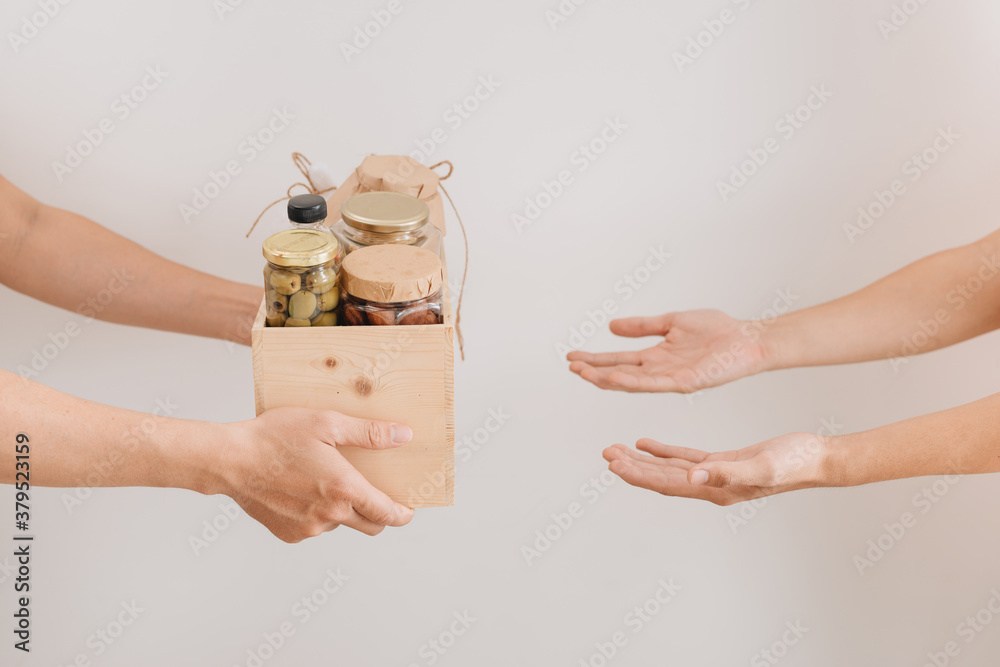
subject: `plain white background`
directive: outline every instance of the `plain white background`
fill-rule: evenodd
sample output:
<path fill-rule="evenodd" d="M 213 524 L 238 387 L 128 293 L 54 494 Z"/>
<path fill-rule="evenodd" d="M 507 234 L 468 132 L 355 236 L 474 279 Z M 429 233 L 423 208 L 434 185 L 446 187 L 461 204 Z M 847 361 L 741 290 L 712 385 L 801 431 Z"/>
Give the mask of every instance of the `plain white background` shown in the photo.
<path fill-rule="evenodd" d="M 340 48 L 388 2 L 247 1 L 221 17 L 211 2 L 136 3 L 117 0 L 68 4 L 24 45 L 9 41 L 40 8 L 34 0 L 4 2 L 0 54 L 0 172 L 41 201 L 79 212 L 169 258 L 231 279 L 258 282 L 262 233 L 243 239 L 254 216 L 298 178 L 289 154 L 299 150 L 344 178 L 369 153 L 407 154 L 440 127 L 448 140 L 426 160 L 452 159 L 457 169 L 448 184 L 468 226 L 472 252 L 463 319 L 469 359 L 456 369 L 457 437 L 474 436 L 493 408 L 511 416 L 476 452 L 459 457 L 455 508 L 420 510 L 411 525 L 373 539 L 346 529 L 288 546 L 243 515 L 197 556 L 189 543 L 228 499 L 170 490 L 98 490 L 69 512 L 62 489 L 34 491 L 33 650 L 29 660 L 11 648 L 12 581 L 3 569 L 0 664 L 68 665 L 81 654 L 97 665 L 252 665 L 265 636 L 289 620 L 296 631 L 263 665 L 602 665 L 598 645 L 621 631 L 627 639 L 607 665 L 770 665 L 758 652 L 781 640 L 789 621 L 809 629 L 796 645 L 777 649 L 783 665 L 921 665 L 951 640 L 961 649 L 950 665 L 991 665 L 1000 649 L 1000 618 L 967 638 L 957 626 L 985 606 L 1000 583 L 996 477 L 963 478 L 924 514 L 913 501 L 935 478 L 776 496 L 757 508 L 721 508 L 613 484 L 591 504 L 580 488 L 603 471 L 602 448 L 643 437 L 707 449 L 739 448 L 792 430 L 816 431 L 828 419 L 850 432 L 965 403 L 996 391 L 1000 359 L 996 334 L 892 368 L 888 363 L 770 373 L 696 396 L 624 395 L 599 391 L 570 374 L 556 348 L 582 328 L 592 351 L 636 346 L 585 325 L 609 298 L 622 315 L 715 306 L 744 319 L 763 316 L 782 289 L 802 308 L 844 294 L 933 251 L 972 241 L 997 227 L 999 7 L 991 1 L 928 2 L 888 37 L 878 28 L 893 12 L 892 0 L 797 3 L 586 2 L 553 30 L 546 15 L 557 2 L 401 2 L 402 11 L 350 62 Z M 91 322 L 37 379 L 72 395 L 145 412 L 169 401 L 183 418 L 234 422 L 253 417 L 250 351 L 212 341 Z M 14 371 L 77 316 L 3 290 L 2 368 Z M 961 137 L 868 231 L 850 243 L 844 227 L 948 126 Z M 725 202 L 715 184 L 771 136 L 781 149 Z M 116 129 L 60 182 L 52 167 L 106 116 Z M 520 234 L 511 219 L 565 168 L 573 183 Z M 682 72 L 673 57 L 727 7 L 736 19 Z M 242 172 L 188 223 L 179 211 L 231 159 Z M 249 163 L 239 145 L 266 125 L 275 107 L 295 114 L 291 124 Z M 774 124 L 806 101 L 813 86 L 825 86 L 834 95 L 787 140 Z M 125 120 L 112 113 L 113 102 L 140 82 L 148 65 L 168 75 Z M 855 562 L 907 511 L 918 521 L 862 576 Z M 305 624 L 293 605 L 322 585 L 331 567 L 350 578 Z M 529 565 L 522 552 L 575 501 L 584 513 Z M 145 611 L 99 656 L 92 636 L 132 600 Z M 616 118 L 628 128 L 583 172 L 573 154 Z M 457 127 L 444 114 L 476 91 L 479 77 L 492 77 L 501 86 Z M 682 588 L 636 631 L 626 616 L 653 596 L 663 578 Z M 635 274 L 655 246 L 673 254 L 662 270 Z M 461 266 L 461 240 L 452 215 L 447 245 L 454 275 Z M 448 636 L 454 613 L 477 619 L 460 637 Z M 626 275 L 648 279 L 629 299 L 617 285 Z M 449 645 L 444 655 L 427 648 L 431 639 Z"/>

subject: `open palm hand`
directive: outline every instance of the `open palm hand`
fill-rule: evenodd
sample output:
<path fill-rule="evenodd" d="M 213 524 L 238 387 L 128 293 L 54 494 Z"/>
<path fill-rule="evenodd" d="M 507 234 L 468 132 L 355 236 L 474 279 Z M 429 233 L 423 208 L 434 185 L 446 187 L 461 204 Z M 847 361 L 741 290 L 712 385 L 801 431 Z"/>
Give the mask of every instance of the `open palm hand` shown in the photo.
<path fill-rule="evenodd" d="M 815 486 L 822 477 L 828 446 L 825 437 L 807 433 L 793 433 L 737 450 L 714 453 L 662 444 L 650 439 L 638 440 L 635 450 L 618 444 L 604 450 L 604 457 L 610 464 L 609 469 L 631 485 L 652 490 L 665 495 L 701 499 L 720 505 L 727 505 L 784 492 Z"/>
<path fill-rule="evenodd" d="M 663 340 L 645 350 L 603 353 L 569 352 L 570 370 L 600 388 L 632 392 L 667 392 L 692 393 L 708 387 L 717 386 L 764 370 L 765 351 L 748 329 L 749 323 L 734 319 L 717 310 L 697 310 L 650 317 L 627 318 L 612 321 L 610 327 L 614 334 L 624 337 L 662 336 Z"/>

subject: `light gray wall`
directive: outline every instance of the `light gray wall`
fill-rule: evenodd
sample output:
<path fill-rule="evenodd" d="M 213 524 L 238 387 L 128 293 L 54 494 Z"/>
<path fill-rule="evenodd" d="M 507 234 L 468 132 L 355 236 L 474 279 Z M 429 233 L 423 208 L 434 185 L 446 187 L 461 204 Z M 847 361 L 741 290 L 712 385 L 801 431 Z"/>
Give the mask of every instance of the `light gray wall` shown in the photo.
<path fill-rule="evenodd" d="M 458 458 L 457 507 L 419 511 L 411 526 L 371 539 L 346 529 L 291 547 L 243 515 L 197 556 L 189 544 L 227 501 L 177 490 L 100 490 L 68 512 L 63 490 L 35 490 L 35 650 L 28 661 L 10 649 L 10 580 L 3 581 L 0 664 L 68 665 L 81 653 L 101 665 L 241 665 L 286 620 L 295 632 L 264 665 L 430 665 L 429 640 L 448 641 L 454 613 L 476 619 L 435 665 L 602 664 L 597 646 L 622 631 L 627 640 L 608 664 L 755 665 L 792 622 L 809 629 L 780 665 L 921 665 L 951 640 L 961 649 L 950 665 L 984 665 L 1000 650 L 1000 622 L 968 637 L 957 626 L 987 604 L 998 581 L 997 478 L 963 478 L 924 514 L 913 498 L 937 480 L 919 479 L 848 490 L 821 490 L 774 497 L 738 526 L 736 509 L 666 498 L 617 483 L 598 495 L 580 488 L 604 469 L 601 448 L 645 436 L 706 449 L 731 449 L 831 420 L 849 432 L 964 403 L 997 391 L 998 337 L 991 336 L 893 368 L 888 363 L 769 374 L 689 398 L 602 393 L 569 373 L 557 350 L 609 298 L 624 315 L 713 306 L 740 317 L 760 317 L 784 289 L 800 308 L 844 294 L 930 252 L 970 241 L 996 228 L 999 6 L 991 1 L 928 2 L 887 38 L 878 26 L 894 12 L 892 0 L 829 2 L 586 2 L 553 30 L 546 15 L 558 2 L 411 2 L 349 63 L 340 46 L 389 3 L 246 2 L 220 19 L 211 1 L 140 3 L 112 0 L 69 3 L 16 52 L 8 35 L 40 8 L 34 0 L 15 0 L 0 11 L 1 172 L 45 202 L 82 213 L 171 259 L 236 280 L 259 281 L 261 233 L 242 238 L 256 214 L 298 177 L 289 153 L 300 150 L 344 178 L 368 153 L 408 153 L 440 126 L 448 140 L 427 160 L 451 159 L 457 168 L 449 186 L 469 227 L 472 258 L 463 319 L 469 361 L 457 364 L 457 434 L 472 437 L 495 409 L 510 416 L 478 451 Z M 40 381 L 65 392 L 140 411 L 172 402 L 179 417 L 232 422 L 253 416 L 250 353 L 219 342 L 92 323 L 44 370 Z M 4 290 L 1 367 L 13 371 L 75 317 Z M 949 126 L 961 138 L 866 233 L 850 242 L 844 227 L 903 171 L 903 164 Z M 781 149 L 726 202 L 715 184 L 772 136 Z M 116 129 L 60 183 L 51 165 L 106 116 Z M 243 171 L 189 224 L 178 210 L 230 159 Z M 574 182 L 520 234 L 511 219 L 565 168 Z M 694 63 L 679 69 L 673 56 L 726 8 L 734 19 Z M 266 124 L 274 108 L 291 110 L 295 120 L 250 163 L 238 146 Z M 859 575 L 855 560 L 907 511 L 918 520 L 879 561 Z M 576 501 L 585 512 L 530 566 L 521 551 Z M 116 115 L 112 102 L 140 82 L 148 65 L 168 75 L 127 118 Z M 573 154 L 611 119 L 628 127 L 585 172 Z M 88 639 L 134 600 L 140 616 L 100 657 Z M 614 288 L 659 246 L 673 255 L 630 299 Z M 806 101 L 815 85 L 833 94 L 789 139 L 774 124 Z M 306 623 L 293 605 L 323 586 L 329 568 L 350 577 Z M 480 76 L 501 84 L 458 128 L 445 113 L 477 89 Z M 681 587 L 641 628 L 626 615 L 655 596 L 662 579 Z M 453 216 L 447 246 L 454 276 L 461 265 L 461 240 Z M 625 348 L 603 329 L 585 342 L 589 350 Z"/>

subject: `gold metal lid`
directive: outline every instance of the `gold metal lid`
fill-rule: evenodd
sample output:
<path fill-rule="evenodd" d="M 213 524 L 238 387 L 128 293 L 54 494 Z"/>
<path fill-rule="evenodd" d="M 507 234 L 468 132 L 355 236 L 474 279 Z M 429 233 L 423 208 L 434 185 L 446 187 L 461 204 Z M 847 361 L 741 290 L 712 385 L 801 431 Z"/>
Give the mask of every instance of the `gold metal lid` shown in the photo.
<path fill-rule="evenodd" d="M 430 215 L 429 206 L 418 198 L 401 193 L 378 191 L 373 191 L 352 196 L 341 205 L 341 216 L 347 225 L 360 230 L 381 233 L 403 232 L 417 230 L 426 224 Z"/>
<path fill-rule="evenodd" d="M 348 294 L 369 301 L 386 304 L 413 301 L 431 296 L 441 288 L 442 274 L 442 263 L 435 253 L 420 247 L 397 244 L 382 244 L 360 248 L 347 255 L 341 268 L 341 284 Z"/>
<path fill-rule="evenodd" d="M 332 234 L 310 229 L 291 229 L 276 233 L 265 240 L 262 247 L 263 254 L 267 261 L 278 266 L 293 268 L 308 268 L 329 262 L 337 256 L 339 249 L 339 242 Z"/>

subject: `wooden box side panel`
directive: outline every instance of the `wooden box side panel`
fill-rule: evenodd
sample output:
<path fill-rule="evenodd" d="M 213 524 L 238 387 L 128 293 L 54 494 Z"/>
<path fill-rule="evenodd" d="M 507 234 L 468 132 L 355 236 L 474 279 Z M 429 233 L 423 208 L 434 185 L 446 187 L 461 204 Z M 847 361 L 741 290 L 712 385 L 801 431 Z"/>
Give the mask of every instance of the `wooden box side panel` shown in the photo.
<path fill-rule="evenodd" d="M 260 379 L 262 375 L 264 350 L 263 345 L 263 332 L 265 327 L 266 311 L 266 302 L 263 300 L 251 329 L 251 344 L 253 368 L 255 403 L 255 411 L 258 416 L 265 411 Z"/>
<path fill-rule="evenodd" d="M 383 327 L 329 327 L 300 329 L 253 327 L 255 393 L 258 412 L 278 407 L 301 407 L 336 410 L 356 417 L 397 421 L 413 427 L 414 440 L 398 449 L 377 451 L 346 447 L 339 450 L 373 484 L 395 500 L 413 508 L 454 504 L 454 442 L 453 327 L 446 325 Z"/>

